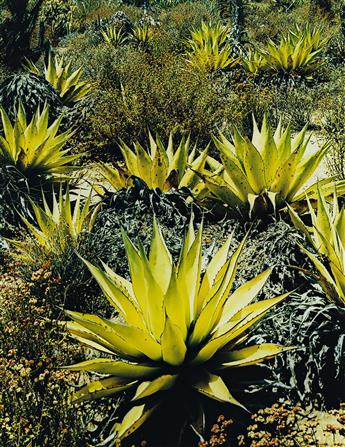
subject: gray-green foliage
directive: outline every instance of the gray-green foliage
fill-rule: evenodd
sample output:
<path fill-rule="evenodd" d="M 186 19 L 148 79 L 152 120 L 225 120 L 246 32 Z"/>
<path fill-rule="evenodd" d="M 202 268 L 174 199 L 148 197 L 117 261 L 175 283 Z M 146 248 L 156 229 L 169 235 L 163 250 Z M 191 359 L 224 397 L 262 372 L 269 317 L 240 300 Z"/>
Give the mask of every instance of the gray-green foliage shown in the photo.
<path fill-rule="evenodd" d="M 329 110 L 326 116 L 324 124 L 324 130 L 326 138 L 330 139 L 332 143 L 330 152 L 327 158 L 328 166 L 331 174 L 337 176 L 342 179 L 345 179 L 345 106 L 345 102 L 343 98 L 338 98 Z"/>
<path fill-rule="evenodd" d="M 62 103 L 59 95 L 52 86 L 52 85 L 43 78 L 29 73 L 19 73 L 11 76 L 3 81 L 3 82 L 0 86 L 0 103 L 12 120 L 15 117 L 19 102 L 21 99 L 27 115 L 27 119 L 30 120 L 39 106 L 42 110 L 45 103 L 49 106 L 49 116 L 52 121 L 56 119 L 61 114 L 62 108 Z"/>

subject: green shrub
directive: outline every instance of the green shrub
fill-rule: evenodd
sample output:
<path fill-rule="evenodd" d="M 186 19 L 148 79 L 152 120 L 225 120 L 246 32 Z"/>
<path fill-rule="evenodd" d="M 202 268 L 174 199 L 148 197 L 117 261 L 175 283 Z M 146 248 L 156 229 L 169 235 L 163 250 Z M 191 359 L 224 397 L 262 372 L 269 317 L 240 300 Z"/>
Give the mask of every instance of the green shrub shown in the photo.
<path fill-rule="evenodd" d="M 162 28 L 171 33 L 175 38 L 177 42 L 190 37 L 190 29 L 200 27 L 203 21 L 207 23 L 220 20 L 219 11 L 213 1 L 205 2 L 197 1 L 195 2 L 187 3 L 182 3 L 168 10 L 162 11 L 159 18 Z"/>
<path fill-rule="evenodd" d="M 115 147 L 119 137 L 126 141 L 138 140 L 144 143 L 148 127 L 153 134 L 157 131 L 163 139 L 167 139 L 171 131 L 181 136 L 186 133 L 190 133 L 192 143 L 198 140 L 201 145 L 206 145 L 210 137 L 210 133 L 216 129 L 217 125 L 222 125 L 228 113 L 226 99 L 216 94 L 213 81 L 202 73 L 185 71 L 183 61 L 168 53 L 165 58 L 156 60 L 148 54 L 128 48 L 119 50 L 116 60 L 107 60 L 101 69 L 107 70 L 111 67 L 112 79 L 107 79 L 103 84 L 103 88 L 99 89 L 95 102 L 94 114 L 91 118 L 91 126 L 96 139 L 103 145 Z M 110 57 L 105 52 L 105 58 Z"/>
<path fill-rule="evenodd" d="M 111 0 L 77 0 L 77 10 L 73 13 L 74 21 L 74 27 L 78 26 L 83 29 L 88 26 L 92 26 L 92 24 L 99 21 L 99 20 L 106 21 L 119 11 L 124 12 L 133 21 L 138 20 L 142 14 L 142 9 L 126 4 L 120 4 L 119 2 Z"/>
<path fill-rule="evenodd" d="M 275 93 L 273 102 L 273 106 L 270 111 L 271 118 L 277 123 L 280 115 L 285 123 L 291 123 L 292 127 L 295 131 L 299 131 L 306 125 L 311 126 L 313 119 L 313 114 L 315 111 L 315 105 L 318 99 L 318 88 L 312 89 L 302 85 L 294 87 L 291 86 L 287 87 L 277 85 L 279 86 L 273 87 Z"/>
<path fill-rule="evenodd" d="M 276 8 L 272 8 L 272 2 L 264 2 L 253 2 L 247 7 L 246 14 L 246 33 L 250 42 L 256 42 L 265 44 L 269 38 L 275 40 L 285 35 L 297 25 L 303 28 L 307 22 L 312 26 L 310 27 L 323 25 L 323 27 L 327 33 L 327 36 L 331 36 L 333 31 L 332 24 L 319 9 L 310 15 L 309 1 L 304 1 L 298 2 L 297 6 L 286 11 L 282 9 L 280 11 Z"/>
<path fill-rule="evenodd" d="M 337 98 L 329 109 L 328 113 L 326 115 L 323 128 L 326 138 L 330 139 L 332 143 L 331 150 L 327 158 L 327 163 L 330 174 L 337 176 L 341 179 L 345 179 L 345 102 L 343 98 Z"/>

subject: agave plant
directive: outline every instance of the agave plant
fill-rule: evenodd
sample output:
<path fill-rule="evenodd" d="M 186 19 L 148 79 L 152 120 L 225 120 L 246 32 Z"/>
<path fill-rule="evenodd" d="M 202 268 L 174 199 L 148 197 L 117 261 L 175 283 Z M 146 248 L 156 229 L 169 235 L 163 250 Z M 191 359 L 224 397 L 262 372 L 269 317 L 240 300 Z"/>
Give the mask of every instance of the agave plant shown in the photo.
<path fill-rule="evenodd" d="M 82 233 L 86 231 L 91 231 L 100 208 L 100 204 L 92 209 L 91 204 L 91 192 L 84 203 L 82 204 L 80 192 L 72 203 L 68 187 L 64 196 L 61 187 L 58 197 L 54 192 L 52 195 L 52 207 L 48 205 L 45 195 L 42 193 L 43 204 L 43 208 L 30 199 L 30 203 L 34 214 L 35 220 L 37 225 L 34 225 L 22 215 L 21 218 L 28 230 L 31 240 L 18 241 L 14 240 L 7 240 L 18 249 L 13 255 L 22 260 L 27 261 L 31 260 L 30 252 L 33 246 L 33 242 L 43 250 L 45 254 L 50 253 L 57 255 L 63 254 L 69 244 L 77 248 Z"/>
<path fill-rule="evenodd" d="M 329 38 L 322 38 L 321 29 L 317 28 L 312 29 L 308 23 L 302 28 L 298 25 L 296 25 L 295 29 L 290 31 L 290 39 L 292 43 L 297 44 L 300 40 L 304 39 L 306 45 L 315 51 L 319 50 L 320 48 L 324 48 L 328 42 Z"/>
<path fill-rule="evenodd" d="M 189 151 L 189 138 L 182 138 L 177 148 L 174 148 L 172 133 L 170 134 L 168 144 L 166 148 L 157 134 L 155 140 L 149 132 L 149 140 L 150 146 L 148 151 L 143 148 L 139 142 L 134 143 L 134 151 L 127 145 L 121 141 L 120 148 L 126 164 L 126 170 L 119 167 L 115 168 L 102 164 L 102 174 L 115 190 L 132 186 L 134 177 L 141 179 L 149 189 L 154 189 L 158 188 L 164 192 L 168 191 L 173 188 L 180 188 L 187 187 L 192 190 L 195 186 L 201 182 L 200 177 L 194 172 L 204 167 L 207 160 L 207 148 L 200 154 L 196 157 L 196 149 Z"/>
<path fill-rule="evenodd" d="M 200 29 L 193 29 L 191 32 L 191 38 L 187 42 L 187 43 L 191 50 L 187 52 L 186 60 L 192 67 L 210 72 L 216 71 L 220 69 L 230 68 L 238 64 L 238 59 L 231 56 L 232 48 L 227 42 L 227 37 L 230 31 L 229 27 L 224 26 L 219 23 L 215 25 L 209 24 L 202 22 Z"/>
<path fill-rule="evenodd" d="M 214 138 L 215 144 L 221 154 L 222 163 L 215 164 L 216 173 L 204 171 L 200 173 L 211 195 L 232 208 L 249 206 L 249 216 L 262 215 L 284 208 L 286 203 L 293 203 L 305 199 L 305 193 L 299 193 L 301 189 L 314 173 L 329 148 L 327 143 L 313 153 L 305 158 L 306 151 L 310 137 L 306 137 L 306 126 L 292 141 L 290 125 L 284 129 L 280 122 L 274 134 L 265 117 L 260 132 L 254 118 L 253 138 L 243 137 L 238 130 L 234 131 L 232 141 L 230 141 L 222 134 Z M 328 190 L 333 187 L 331 178 L 322 181 L 322 187 Z M 308 188 L 308 192 L 315 194 L 317 187 L 315 183 Z"/>
<path fill-rule="evenodd" d="M 212 44 L 216 44 L 221 45 L 225 43 L 229 33 L 230 33 L 230 28 L 219 23 L 214 24 L 210 23 L 202 22 L 201 26 L 197 29 L 192 29 L 191 34 L 191 39 L 188 41 L 191 46 L 195 47 L 195 46 L 199 47 L 203 46 L 207 42 L 211 42 Z"/>
<path fill-rule="evenodd" d="M 269 40 L 265 56 L 268 68 L 282 76 L 293 75 L 305 76 L 310 79 L 312 74 L 324 64 L 321 58 L 327 41 L 321 39 L 319 30 L 311 31 L 308 27 L 303 31 L 297 28 L 297 31 L 290 31 L 288 36 L 282 38 L 277 45 L 271 40 Z"/>
<path fill-rule="evenodd" d="M 130 31 L 130 36 L 131 40 L 139 45 L 143 46 L 147 46 L 152 40 L 154 36 L 154 31 L 153 27 L 152 27 L 147 24 L 142 24 L 144 25 L 138 25 L 133 27 Z"/>
<path fill-rule="evenodd" d="M 264 56 L 261 52 L 257 51 L 253 51 L 249 50 L 247 54 L 241 57 L 240 63 L 246 71 L 254 75 L 256 75 L 266 68 L 267 64 L 266 60 Z"/>
<path fill-rule="evenodd" d="M 125 42 L 126 38 L 124 35 L 122 28 L 117 28 L 112 26 L 108 26 L 104 31 L 102 29 L 101 33 L 103 38 L 106 43 L 110 44 L 116 48 L 120 46 Z"/>
<path fill-rule="evenodd" d="M 335 303 L 345 306 L 345 205 L 340 210 L 336 193 L 334 193 L 332 206 L 328 204 L 324 193 L 319 188 L 318 193 L 317 211 L 315 212 L 313 205 L 308 201 L 312 225 L 311 227 L 306 226 L 296 212 L 289 206 L 289 212 L 292 220 L 296 227 L 304 233 L 318 255 L 313 254 L 310 250 L 302 248 L 303 252 L 306 253 L 320 274 L 319 281 L 327 296 Z"/>
<path fill-rule="evenodd" d="M 0 103 L 8 115 L 10 119 L 14 120 L 16 116 L 20 100 L 25 110 L 27 120 L 31 120 L 39 107 L 42 109 L 46 103 L 49 107 L 49 120 L 55 120 L 62 114 L 63 106 L 60 97 L 51 84 L 44 79 L 31 73 L 22 72 L 12 75 L 4 80 L 0 85 Z"/>
<path fill-rule="evenodd" d="M 92 88 L 91 84 L 86 81 L 82 81 L 80 80 L 83 70 L 81 67 L 75 71 L 72 70 L 70 61 L 66 66 L 63 57 L 59 58 L 50 52 L 48 59 L 48 65 L 44 65 L 44 74 L 40 70 L 33 62 L 26 60 L 26 68 L 32 73 L 39 76 L 44 76 L 47 81 L 59 92 L 62 102 L 67 106 L 71 106 L 86 97 L 90 92 Z"/>
<path fill-rule="evenodd" d="M 62 149 L 73 133 L 72 131 L 68 130 L 60 134 L 58 132 L 63 115 L 62 115 L 49 126 L 48 122 L 49 116 L 48 106 L 45 106 L 42 112 L 38 108 L 31 121 L 27 124 L 26 113 L 20 101 L 18 108 L 16 119 L 12 125 L 5 111 L 0 108 L 4 136 L 0 135 L 0 164 L 13 166 L 27 178 L 52 177 L 68 173 L 74 168 L 69 164 L 80 156 L 78 155 L 67 155 L 70 149 Z"/>
<path fill-rule="evenodd" d="M 261 290 L 271 271 L 267 270 L 237 289 L 229 296 L 236 272 L 238 260 L 244 245 L 244 239 L 228 260 L 231 235 L 208 264 L 205 273 L 201 276 L 202 252 L 201 243 L 202 227 L 195 234 L 192 219 L 183 242 L 178 263 L 174 264 L 156 220 L 154 224 L 152 241 L 148 257 L 141 244 L 137 248 L 123 231 L 123 238 L 130 269 L 132 282 L 125 280 L 104 264 L 104 271 L 84 260 L 110 303 L 120 315 L 120 319 L 106 320 L 95 315 L 66 311 L 73 322 L 67 322 L 67 329 L 71 335 L 86 345 L 112 356 L 92 359 L 65 368 L 76 371 L 88 371 L 107 375 L 83 387 L 72 396 L 71 401 L 76 402 L 117 394 L 124 390 L 133 389 L 132 399 L 133 405 L 121 423 L 115 425 L 116 438 L 123 439 L 137 429 L 161 402 L 180 390 L 183 397 L 193 389 L 193 400 L 200 394 L 219 401 L 236 405 L 241 405 L 231 393 L 221 376 L 223 372 L 231 368 L 245 366 L 260 362 L 288 349 L 272 343 L 242 347 L 248 329 L 274 306 L 283 300 L 288 294 L 250 304 Z"/>

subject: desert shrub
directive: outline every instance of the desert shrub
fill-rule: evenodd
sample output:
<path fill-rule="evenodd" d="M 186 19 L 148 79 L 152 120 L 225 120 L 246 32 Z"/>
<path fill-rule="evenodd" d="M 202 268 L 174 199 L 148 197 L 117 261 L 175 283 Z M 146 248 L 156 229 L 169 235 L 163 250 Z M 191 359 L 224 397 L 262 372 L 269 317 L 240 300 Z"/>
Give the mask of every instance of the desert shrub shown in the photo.
<path fill-rule="evenodd" d="M 315 109 L 318 99 L 318 89 L 316 88 L 312 89 L 303 85 L 291 86 L 284 86 L 279 85 L 272 87 L 275 92 L 273 106 L 269 112 L 271 119 L 277 124 L 280 116 L 285 123 L 291 123 L 292 128 L 296 131 L 300 130 L 306 125 L 311 126 L 313 121 Z"/>
<path fill-rule="evenodd" d="M 211 22 L 215 22 L 220 19 L 219 12 L 214 2 L 211 1 L 207 2 L 197 1 L 195 2 L 188 2 L 182 3 L 170 9 L 161 12 L 159 16 L 159 20 L 163 29 L 170 33 L 176 42 L 177 45 L 179 40 L 182 49 L 183 39 L 190 37 L 190 29 L 200 27 L 203 21 L 207 23 Z"/>
<path fill-rule="evenodd" d="M 82 30 L 96 28 L 100 25 L 107 24 L 109 19 L 119 11 L 121 11 L 127 15 L 132 21 L 138 20 L 142 14 L 142 9 L 136 7 L 127 3 L 126 4 L 122 4 L 116 1 L 108 0 L 77 0 L 77 8 L 73 15 L 74 26 Z"/>
<path fill-rule="evenodd" d="M 7 240 L 14 250 L 11 256 L 19 261 L 18 271 L 23 279 L 34 284 L 33 292 L 39 300 L 46 299 L 49 304 L 58 306 L 66 305 L 75 309 L 86 311 L 93 307 L 94 299 L 97 294 L 95 290 L 95 285 L 79 257 L 83 256 L 88 259 L 92 254 L 90 240 L 90 234 L 98 209 L 90 207 L 91 196 L 82 204 L 79 197 L 75 202 L 68 190 L 64 196 L 61 187 L 59 195 L 52 194 L 53 206 L 47 203 L 48 198 L 43 196 L 43 206 L 41 207 L 31 201 L 31 212 L 36 217 L 29 221 L 23 218 L 25 229 L 22 233 L 23 240 Z M 107 307 L 105 301 L 99 300 L 100 310 L 106 312 Z"/>
<path fill-rule="evenodd" d="M 304 239 L 295 228 L 291 226 L 282 219 L 278 219 L 271 222 L 266 225 L 258 222 L 252 226 L 250 236 L 247 243 L 246 249 L 240 261 L 241 273 L 237 279 L 240 283 L 245 281 L 253 275 L 255 275 L 269 267 L 274 267 L 271 277 L 263 290 L 266 296 L 270 296 L 273 294 L 280 294 L 298 288 L 304 290 L 305 284 L 303 275 L 291 266 L 300 266 L 304 267 L 311 266 L 306 256 L 301 253 L 299 245 Z M 256 260 L 249 263 L 249 259 Z"/>
<path fill-rule="evenodd" d="M 282 362 L 274 362 L 272 374 L 265 384 L 257 384 L 251 391 L 260 395 L 269 384 L 269 390 L 274 390 L 277 398 L 286 398 L 295 403 L 301 401 L 306 405 L 312 403 L 321 408 L 332 408 L 343 402 L 345 397 L 342 385 L 345 378 L 345 373 L 343 365 L 345 330 L 344 317 L 344 311 L 336 305 L 330 303 L 318 288 L 314 288 L 312 279 L 305 283 L 305 288 L 311 289 L 303 293 L 297 292 L 277 310 L 274 318 L 265 319 L 257 326 L 255 340 L 268 340 L 299 347 L 297 349 L 288 353 Z M 338 393 L 332 393 L 333 389 L 339 389 Z M 273 397 L 271 392 L 266 398 Z"/>
<path fill-rule="evenodd" d="M 56 306 L 66 306 L 75 310 L 87 312 L 92 309 L 105 315 L 109 315 L 109 309 L 105 300 L 95 298 L 99 296 L 98 290 L 95 284 L 84 265 L 78 256 L 79 255 L 87 259 L 92 259 L 94 255 L 90 248 L 92 247 L 89 236 L 85 235 L 82 241 L 79 242 L 78 249 L 78 254 L 72 244 L 69 244 L 64 252 L 60 255 L 53 253 L 45 253 L 43 249 L 36 244 L 31 244 L 30 254 L 33 260 L 18 262 L 18 273 L 24 281 L 32 283 L 32 294 L 37 298 L 39 302 L 44 301 Z"/>
<path fill-rule="evenodd" d="M 329 109 L 325 117 L 323 129 L 326 137 L 331 140 L 332 144 L 330 152 L 327 158 L 327 163 L 331 174 L 343 179 L 345 178 L 345 103 L 343 98 L 337 98 Z"/>
<path fill-rule="evenodd" d="M 140 237 L 144 246 L 148 248 L 151 237 L 151 232 L 154 212 L 158 219 L 169 248 L 175 256 L 179 252 L 181 245 L 180 233 L 184 228 L 193 208 L 186 202 L 184 193 L 172 190 L 169 194 L 140 187 L 120 190 L 111 197 L 111 206 L 100 212 L 95 222 L 91 244 L 93 253 L 98 253 L 98 259 L 108 263 L 112 268 L 116 268 L 117 274 L 128 275 L 128 267 L 121 235 L 121 226 L 127 231 L 130 237 Z M 196 222 L 200 222 L 201 214 L 197 207 L 194 207 Z"/>
<path fill-rule="evenodd" d="M 28 217 L 28 204 L 27 197 L 30 193 L 34 194 L 38 192 L 35 188 L 31 188 L 23 175 L 13 166 L 0 166 L 0 235 L 9 237 L 15 233 L 20 220 L 18 213 L 19 212 Z"/>
<path fill-rule="evenodd" d="M 24 284 L 19 277 L 15 266 L 2 268 L 0 286 L 0 437 L 1 445 L 9 447 L 28 445 L 35 447 L 57 447 L 62 445 L 85 447 L 101 434 L 97 429 L 100 420 L 104 420 L 108 413 L 109 403 L 105 406 L 101 404 L 95 410 L 90 406 L 73 412 L 65 403 L 71 388 L 77 384 L 76 375 L 56 369 L 63 362 L 72 362 L 80 358 L 81 350 L 70 344 L 54 319 L 56 312 L 44 297 L 38 301 L 33 291 L 35 279 Z"/>
<path fill-rule="evenodd" d="M 339 446 L 343 445 L 345 441 L 344 434 L 344 426 L 345 414 L 344 409 L 323 412 L 306 410 L 303 404 L 293 405 L 289 402 L 285 402 L 281 404 L 277 403 L 270 407 L 260 410 L 251 416 L 252 422 L 247 428 L 247 432 L 243 435 L 238 436 L 238 445 L 244 447 L 275 446 L 308 447 L 312 445 L 319 446 Z M 228 436 L 229 430 L 223 421 L 224 430 Z M 223 444 L 207 444 L 200 444 L 203 447 Z"/>
<path fill-rule="evenodd" d="M 330 61 L 335 65 L 341 65 L 343 62 L 345 54 L 345 2 L 342 0 L 338 2 L 337 12 L 339 17 L 339 27 L 333 33 L 332 39 L 330 40 L 327 51 L 327 55 Z"/>
<path fill-rule="evenodd" d="M 91 124 L 96 140 L 107 146 L 116 146 L 119 137 L 125 141 L 138 140 L 143 143 L 148 127 L 153 133 L 157 132 L 164 138 L 168 138 L 171 131 L 180 136 L 186 133 L 190 133 L 192 143 L 198 141 L 200 145 L 206 145 L 209 140 L 209 135 L 218 125 L 222 125 L 230 113 L 225 99 L 216 95 L 213 83 L 205 74 L 197 72 L 187 72 L 183 67 L 183 62 L 169 54 L 164 59 L 154 60 L 147 54 L 127 49 L 122 58 L 118 56 L 111 81 L 108 86 L 99 91 L 95 103 L 94 114 L 91 118 Z"/>
<path fill-rule="evenodd" d="M 246 10 L 246 29 L 247 37 L 249 42 L 253 42 L 265 44 L 269 38 L 274 40 L 286 34 L 297 25 L 303 28 L 307 22 L 312 26 L 318 26 L 322 25 L 327 36 L 332 36 L 333 24 L 329 19 L 325 17 L 322 11 L 318 9 L 311 14 L 308 1 L 295 2 L 296 6 L 287 10 L 272 8 L 272 2 L 253 2 L 249 4 Z"/>

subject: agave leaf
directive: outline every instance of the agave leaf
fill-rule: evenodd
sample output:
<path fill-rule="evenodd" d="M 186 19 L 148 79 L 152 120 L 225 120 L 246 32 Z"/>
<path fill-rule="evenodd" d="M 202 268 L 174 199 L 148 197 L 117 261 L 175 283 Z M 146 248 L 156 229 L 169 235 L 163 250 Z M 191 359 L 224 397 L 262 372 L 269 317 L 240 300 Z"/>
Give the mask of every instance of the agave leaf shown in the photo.
<path fill-rule="evenodd" d="M 138 308 L 137 310 L 136 304 L 131 300 L 131 296 L 127 295 L 125 291 L 119 287 L 103 272 L 98 268 L 94 266 L 83 258 L 83 261 L 86 265 L 101 288 L 111 305 L 114 306 L 127 322 L 139 328 L 145 328 L 143 318 Z"/>
<path fill-rule="evenodd" d="M 247 179 L 251 187 L 253 192 L 258 194 L 262 191 L 266 189 L 267 185 L 266 180 L 265 165 L 262 157 L 260 153 L 252 143 L 247 138 L 247 144 L 244 149 L 244 154 L 243 163 Z"/>
<path fill-rule="evenodd" d="M 295 196 L 301 188 L 308 180 L 314 173 L 317 168 L 329 149 L 329 145 L 325 145 L 314 154 L 311 155 L 298 169 L 294 180 L 290 187 L 289 192 L 287 196 L 287 200 L 293 201 Z"/>
<path fill-rule="evenodd" d="M 173 156 L 171 163 L 169 163 L 169 171 L 176 170 L 177 170 L 178 174 L 179 181 L 179 185 L 180 183 L 186 170 L 188 156 L 189 148 L 189 142 L 190 138 L 188 136 L 187 142 L 184 137 L 181 140 L 179 145 L 174 155 Z"/>
<path fill-rule="evenodd" d="M 72 365 L 63 367 L 63 369 L 77 371 L 89 371 L 104 374 L 114 375 L 118 378 L 136 379 L 140 379 L 157 375 L 161 370 L 161 368 L 142 364 L 127 363 L 123 361 L 104 358 L 99 358 L 92 360 L 85 361 Z"/>
<path fill-rule="evenodd" d="M 137 174 L 133 173 L 142 179 L 146 184 L 151 185 L 151 169 L 152 161 L 149 155 L 142 146 L 138 143 L 137 143 L 133 146 L 135 146 L 136 154 Z"/>
<path fill-rule="evenodd" d="M 229 207 L 234 208 L 238 205 L 244 202 L 241 198 L 241 193 L 239 193 L 237 189 L 232 187 L 232 185 L 228 184 L 218 176 L 219 177 L 213 176 L 215 177 L 204 177 L 204 184 L 212 194 L 223 202 L 229 205 Z"/>
<path fill-rule="evenodd" d="M 264 301 L 252 304 L 240 311 L 226 324 L 222 328 L 217 330 L 213 335 L 210 341 L 203 346 L 193 360 L 193 364 L 198 365 L 196 364 L 204 363 L 213 357 L 214 354 L 226 345 L 237 338 L 242 334 L 274 306 L 287 297 L 290 294 L 288 293 L 276 298 L 264 300 Z"/>
<path fill-rule="evenodd" d="M 116 349 L 116 347 L 101 337 L 97 336 L 94 332 L 90 331 L 80 324 L 73 321 L 69 321 L 67 322 L 63 322 L 66 329 L 69 335 L 83 344 L 87 346 L 102 352 L 113 355 L 114 354 L 120 354 Z M 124 355 L 124 358 L 132 359 L 133 357 Z"/>
<path fill-rule="evenodd" d="M 138 169 L 137 160 L 136 154 L 130 149 L 128 145 L 126 145 L 120 138 L 120 142 L 119 147 L 126 164 L 128 171 L 133 175 L 140 177 L 140 174 Z"/>
<path fill-rule="evenodd" d="M 153 158 L 152 162 L 151 171 L 150 170 L 151 176 L 151 185 L 153 189 L 156 188 L 163 190 L 166 178 L 168 177 L 169 166 L 166 154 L 164 148 L 162 149 L 160 145 L 157 145 L 157 149 Z"/>
<path fill-rule="evenodd" d="M 151 381 L 141 382 L 138 386 L 135 394 L 132 400 L 135 401 L 152 395 L 160 391 L 165 391 L 170 389 L 175 383 L 177 379 L 177 375 L 163 375 Z"/>
<path fill-rule="evenodd" d="M 171 321 L 171 324 L 176 325 L 180 330 L 184 341 L 186 339 L 188 327 L 186 323 L 186 312 L 185 307 L 184 294 L 179 285 L 177 279 L 176 268 L 173 268 L 172 271 L 168 289 L 165 296 L 165 304 L 167 320 Z"/>
<path fill-rule="evenodd" d="M 151 270 L 156 282 L 160 282 L 162 288 L 163 294 L 167 291 L 170 281 L 172 270 L 172 259 L 164 240 L 163 236 L 159 227 L 158 226 L 156 218 L 154 217 L 153 229 L 153 233 L 149 256 L 149 262 Z"/>
<path fill-rule="evenodd" d="M 165 311 L 164 294 L 160 285 L 155 279 L 153 274 L 143 246 L 140 244 L 139 246 L 141 259 L 143 268 L 143 279 L 147 285 L 148 301 L 147 300 L 148 305 L 147 309 L 148 313 L 147 316 L 147 320 L 150 324 L 151 332 L 156 339 L 159 340 L 164 329 L 165 319 Z"/>
<path fill-rule="evenodd" d="M 239 257 L 243 249 L 246 238 L 245 237 L 229 260 L 223 265 L 222 274 L 219 273 L 215 286 L 211 288 L 209 296 L 207 296 L 206 300 L 203 304 L 202 310 L 197 320 L 189 342 L 194 345 L 201 342 L 209 334 L 221 315 L 224 304 L 230 292 L 236 273 Z"/>
<path fill-rule="evenodd" d="M 209 373 L 205 371 L 205 376 L 203 380 L 196 382 L 193 386 L 198 392 L 218 401 L 232 404 L 244 408 L 230 393 L 227 387 L 223 381 L 220 376 Z"/>
<path fill-rule="evenodd" d="M 233 238 L 233 232 L 227 240 L 217 252 L 212 259 L 208 265 L 206 270 L 204 274 L 200 289 L 198 295 L 198 300 L 199 304 L 198 306 L 197 313 L 199 314 L 201 307 L 200 303 L 202 304 L 209 293 L 214 283 L 216 277 L 221 268 L 226 261 L 228 254 L 230 245 Z"/>
<path fill-rule="evenodd" d="M 201 252 L 202 248 L 201 238 L 202 232 L 202 225 L 201 225 L 196 236 L 195 235 L 194 241 L 190 226 L 185 239 L 184 247 L 188 247 L 188 246 L 193 239 L 193 242 L 187 252 L 183 249 L 181 250 L 180 261 L 177 273 L 177 279 L 180 291 L 183 291 L 183 297 L 186 320 L 186 324 L 188 327 L 193 320 L 196 313 L 197 303 L 197 295 L 200 284 L 200 277 L 202 256 Z"/>
<path fill-rule="evenodd" d="M 79 390 L 70 397 L 70 401 L 74 403 L 79 403 L 86 400 L 91 400 L 109 396 L 122 392 L 128 389 L 133 387 L 138 381 L 131 381 L 124 379 L 116 377 L 111 377 L 109 378 L 103 379 L 96 381 L 91 382 Z"/>
<path fill-rule="evenodd" d="M 221 327 L 225 324 L 237 313 L 244 308 L 255 299 L 263 287 L 272 272 L 271 267 L 254 278 L 245 283 L 234 291 L 230 296 L 223 307 L 221 316 L 217 326 L 217 329 Z"/>
<path fill-rule="evenodd" d="M 269 359 L 276 356 L 278 354 L 293 349 L 292 347 L 287 348 L 277 344 L 271 343 L 263 343 L 263 344 L 246 347 L 239 350 L 232 350 L 221 354 L 221 366 L 217 369 L 225 369 L 231 367 L 240 367 L 253 365 Z"/>
<path fill-rule="evenodd" d="M 314 243 L 313 242 L 310 232 L 311 231 L 303 222 L 295 211 L 291 206 L 287 205 L 288 207 L 289 214 L 292 222 L 295 227 L 305 235 L 310 243 Z"/>
<path fill-rule="evenodd" d="M 265 174 L 265 178 L 268 186 L 270 185 L 275 176 L 278 166 L 279 160 L 278 156 L 278 152 L 272 133 L 271 128 L 267 124 L 267 119 L 266 114 L 263 120 L 259 142 L 259 148 L 262 147 L 262 152 L 261 154 L 264 165 Z M 258 145 L 253 142 L 254 146 L 258 147 Z"/>
<path fill-rule="evenodd" d="M 151 415 L 158 407 L 158 404 L 149 406 L 148 404 L 143 404 L 139 406 L 134 406 L 125 416 L 121 423 L 116 423 L 114 428 L 116 435 L 116 439 L 122 440 L 127 437 L 139 428 Z"/>
<path fill-rule="evenodd" d="M 187 351 L 187 348 L 185 343 L 183 334 L 180 328 L 169 320 L 169 318 L 166 318 L 165 327 L 161 337 L 161 343 L 163 359 L 165 363 L 175 366 L 181 365 L 184 362 Z"/>
<path fill-rule="evenodd" d="M 203 171 L 208 157 L 207 152 L 208 154 L 208 146 L 194 161 L 189 162 L 190 167 L 186 170 L 181 179 L 179 184 L 179 188 L 188 187 L 191 189 L 195 187 L 200 181 L 200 176 L 197 175 L 198 172 Z"/>
<path fill-rule="evenodd" d="M 131 327 L 126 331 L 125 327 L 92 314 L 87 314 L 76 312 L 66 311 L 66 314 L 75 321 L 99 337 L 101 344 L 101 339 L 104 339 L 107 343 L 106 347 L 110 345 L 114 347 L 115 351 L 125 356 L 129 356 L 134 358 L 143 356 L 143 351 L 148 350 L 149 354 L 153 352 L 154 357 L 157 355 L 160 359 L 160 350 L 158 346 L 158 353 L 153 343 L 150 344 L 150 336 L 144 332 Z M 138 337 L 143 337 L 141 349 L 138 349 L 139 340 Z"/>

